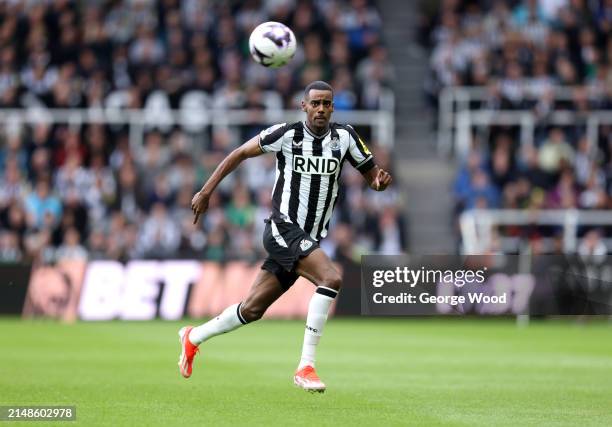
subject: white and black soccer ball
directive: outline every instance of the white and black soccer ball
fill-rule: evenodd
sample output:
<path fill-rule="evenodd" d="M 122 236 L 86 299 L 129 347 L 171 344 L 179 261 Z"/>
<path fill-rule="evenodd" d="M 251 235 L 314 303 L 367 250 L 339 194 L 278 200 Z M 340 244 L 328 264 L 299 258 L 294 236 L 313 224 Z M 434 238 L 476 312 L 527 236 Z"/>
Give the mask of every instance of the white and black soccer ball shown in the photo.
<path fill-rule="evenodd" d="M 270 21 L 261 24 L 254 29 L 249 38 L 249 44 L 250 54 L 256 62 L 266 67 L 277 68 L 284 66 L 292 59 L 296 51 L 296 39 L 294 34 L 290 28 L 281 23 Z"/>

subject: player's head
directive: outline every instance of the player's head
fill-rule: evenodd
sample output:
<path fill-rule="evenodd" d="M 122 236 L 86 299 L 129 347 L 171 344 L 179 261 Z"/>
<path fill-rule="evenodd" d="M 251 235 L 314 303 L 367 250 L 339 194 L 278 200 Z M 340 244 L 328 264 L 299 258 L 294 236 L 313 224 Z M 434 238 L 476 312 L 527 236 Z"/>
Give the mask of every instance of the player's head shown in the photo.
<path fill-rule="evenodd" d="M 321 81 L 315 81 L 306 86 L 304 93 L 304 98 L 301 103 L 302 109 L 307 115 L 307 123 L 313 130 L 322 131 L 327 129 L 332 114 L 334 110 L 333 97 L 333 89 L 328 83 Z"/>

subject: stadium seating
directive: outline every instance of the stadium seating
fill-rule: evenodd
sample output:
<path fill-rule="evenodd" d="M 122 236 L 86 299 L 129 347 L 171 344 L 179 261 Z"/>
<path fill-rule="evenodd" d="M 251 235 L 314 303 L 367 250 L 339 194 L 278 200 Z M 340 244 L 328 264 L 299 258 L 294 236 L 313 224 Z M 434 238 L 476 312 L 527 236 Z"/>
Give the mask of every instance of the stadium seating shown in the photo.
<path fill-rule="evenodd" d="M 264 128 L 256 120 L 235 132 L 207 127 L 200 112 L 210 108 L 223 110 L 246 109 L 254 111 L 297 108 L 305 82 L 325 78 L 336 88 L 336 110 L 379 109 L 381 88 L 388 86 L 392 77 L 380 35 L 381 25 L 377 10 L 366 3 L 354 9 L 342 1 L 325 2 L 325 8 L 311 2 L 218 2 L 165 0 L 156 2 L 134 0 L 107 2 L 1 2 L 0 7 L 0 108 L 37 112 L 52 109 L 145 108 L 158 126 L 147 131 L 142 147 L 132 145 L 125 125 L 95 123 L 82 125 L 69 119 L 64 123 L 37 120 L 32 125 L 15 123 L 0 130 L 0 259 L 5 262 L 30 260 L 53 261 L 59 255 L 65 258 L 113 259 L 191 257 L 223 261 L 231 259 L 257 260 L 264 256 L 260 241 L 264 219 L 269 213 L 269 197 L 274 176 L 274 157 L 266 156 L 249 161 L 234 175 L 228 178 L 219 189 L 201 226 L 192 226 L 190 199 L 226 153 Z M 382 198 L 363 197 L 365 190 L 361 178 L 347 169 L 344 179 L 348 188 L 340 199 L 335 222 L 343 224 L 324 246 L 329 253 L 354 257 L 365 250 L 402 251 L 406 240 L 391 232 L 402 225 L 396 194 Z M 290 24 L 302 46 L 291 65 L 277 72 L 260 66 L 248 59 L 247 35 L 260 21 L 277 20 Z M 192 111 L 189 123 L 182 127 L 166 124 L 168 108 Z M 390 156 L 386 149 L 373 147 L 384 165 L 389 168 Z M 331 45 L 330 52 L 321 49 L 323 39 Z M 387 210 L 385 218 L 376 219 L 381 211 Z"/>
<path fill-rule="evenodd" d="M 486 110 L 492 112 L 526 112 L 528 118 L 534 117 L 533 128 L 523 129 L 518 118 L 514 124 L 488 123 L 469 129 L 467 150 L 463 158 L 453 188 L 458 214 L 467 209 L 561 209 L 604 210 L 612 207 L 612 121 L 597 123 L 589 130 L 587 120 L 591 112 L 604 112 L 612 109 L 612 40 L 609 2 L 569 1 L 478 1 L 444 0 L 438 9 L 424 3 L 420 40 L 430 51 L 431 76 L 424 86 L 433 109 L 438 109 L 438 101 L 445 88 L 462 87 L 468 94 L 482 88 L 481 94 L 468 100 L 469 111 Z M 516 236 L 530 240 L 556 236 L 563 231 L 560 227 L 500 228 L 501 236 Z M 611 237 L 610 230 L 595 230 L 600 237 Z M 578 230 L 582 236 L 589 227 Z M 560 112 L 571 118 L 566 120 Z"/>

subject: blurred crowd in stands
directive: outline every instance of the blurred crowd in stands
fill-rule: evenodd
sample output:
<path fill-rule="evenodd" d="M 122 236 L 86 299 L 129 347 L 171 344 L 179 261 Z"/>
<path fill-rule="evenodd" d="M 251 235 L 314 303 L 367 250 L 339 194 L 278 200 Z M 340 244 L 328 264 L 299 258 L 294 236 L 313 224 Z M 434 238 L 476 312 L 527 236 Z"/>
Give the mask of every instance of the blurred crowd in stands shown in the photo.
<path fill-rule="evenodd" d="M 520 146 L 520 126 L 491 126 L 474 132 L 471 153 L 463 160 L 453 188 L 458 212 L 472 208 L 547 209 L 612 209 L 612 135 L 610 122 L 600 124 L 593 140 L 588 138 L 585 117 L 592 111 L 612 110 L 612 0 L 442 0 L 438 2 L 423 2 L 419 39 L 430 51 L 431 76 L 426 83 L 426 90 L 433 107 L 437 108 L 437 98 L 443 88 L 451 86 L 485 86 L 487 95 L 482 101 L 472 102 L 471 108 L 494 110 L 530 110 L 536 118 L 533 146 Z M 578 118 L 570 125 L 555 125 L 548 120 L 553 111 L 568 111 Z M 568 87 L 569 95 L 564 99 L 554 96 L 557 86 Z M 543 229 L 532 230 L 537 236 Z"/>
<path fill-rule="evenodd" d="M 336 110 L 378 109 L 382 92 L 393 77 L 381 39 L 381 22 L 378 12 L 367 0 L 331 1 L 250 0 L 244 1 L 170 0 L 48 1 L 0 1 L 0 108 L 19 108 L 39 111 L 45 108 L 148 108 L 174 109 L 189 107 L 260 110 L 298 107 L 305 83 L 319 79 L 329 81 L 335 89 Z M 260 260 L 264 254 L 261 242 L 264 217 L 268 217 L 275 170 L 275 156 L 263 156 L 250 160 L 224 181 L 211 200 L 209 212 L 197 227 L 192 224 L 191 198 L 227 153 L 264 128 L 255 121 L 249 126 L 187 130 L 174 126 L 146 129 L 143 146 L 130 145 L 128 126 L 56 123 L 42 119 L 32 124 L 6 123 L 0 130 L 0 258 L 3 262 L 37 260 L 50 263 L 59 258 L 108 259 L 191 257 L 223 261 L 235 259 Z M 398 211 L 398 195 L 395 190 L 379 194 L 366 190 L 359 173 L 344 167 L 345 190 L 341 192 L 331 236 L 323 246 L 332 255 L 354 259 L 363 251 L 399 252 L 405 247 L 404 225 Z M 276 71 L 259 66 L 248 58 L 248 35 L 255 26 L 267 20 L 285 22 L 294 30 L 300 47 L 291 65 Z M 389 152 L 373 146 L 379 162 L 386 170 L 392 169 Z"/>

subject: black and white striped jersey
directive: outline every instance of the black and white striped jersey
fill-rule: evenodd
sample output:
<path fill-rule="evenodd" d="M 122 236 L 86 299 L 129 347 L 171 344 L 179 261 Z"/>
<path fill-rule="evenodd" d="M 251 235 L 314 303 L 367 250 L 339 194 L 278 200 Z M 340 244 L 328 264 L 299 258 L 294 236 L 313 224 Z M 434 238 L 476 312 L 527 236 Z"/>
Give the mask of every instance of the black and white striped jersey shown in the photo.
<path fill-rule="evenodd" d="M 326 134 L 319 136 L 313 134 L 303 122 L 275 125 L 261 132 L 259 142 L 262 152 L 275 152 L 277 158 L 275 183 L 272 195 L 272 220 L 290 222 L 299 226 L 316 241 L 327 235 L 329 224 L 338 194 L 339 186 L 339 178 L 345 159 L 363 174 L 375 166 L 372 155 L 363 141 L 351 126 L 330 122 L 330 128 Z"/>

